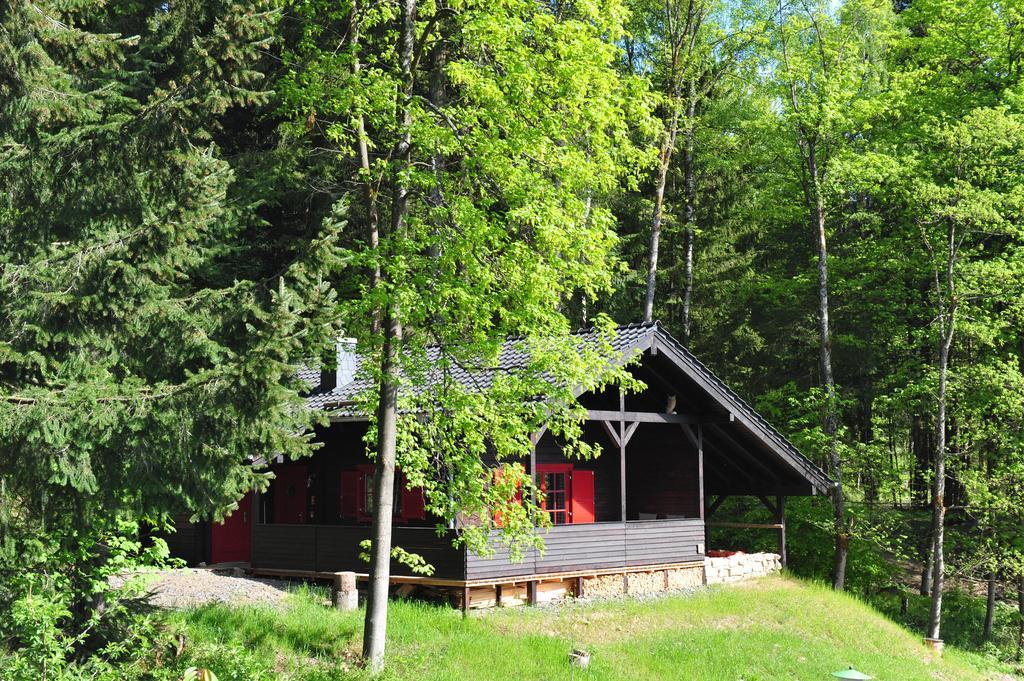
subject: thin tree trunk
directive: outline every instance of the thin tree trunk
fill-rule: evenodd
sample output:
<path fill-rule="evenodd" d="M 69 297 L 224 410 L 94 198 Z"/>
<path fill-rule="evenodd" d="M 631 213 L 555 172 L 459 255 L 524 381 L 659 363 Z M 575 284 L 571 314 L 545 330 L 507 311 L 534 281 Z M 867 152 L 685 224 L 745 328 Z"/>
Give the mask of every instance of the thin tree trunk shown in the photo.
<path fill-rule="evenodd" d="M 370 160 L 366 135 L 364 118 L 361 113 L 355 117 L 356 139 L 357 151 L 359 158 L 362 180 L 370 248 L 375 251 L 379 246 L 379 219 L 376 192 L 372 181 Z M 357 79 L 361 70 L 360 53 L 360 29 L 358 21 L 358 1 L 354 0 L 350 18 L 350 30 L 353 47 L 352 73 Z M 372 284 L 375 288 L 380 283 L 381 273 L 379 265 L 375 265 L 372 274 Z M 374 323 L 375 329 L 379 326 L 379 315 L 375 315 Z"/>
<path fill-rule="evenodd" d="M 664 207 L 664 194 L 678 127 L 678 111 L 673 101 L 673 112 L 670 118 L 670 122 L 661 151 L 655 194 L 655 201 L 653 213 L 649 246 L 647 281 L 643 313 L 645 322 L 650 322 L 653 318 L 653 308 L 658 267 L 658 254 Z"/>
<path fill-rule="evenodd" d="M 826 407 L 824 419 L 824 431 L 829 441 L 829 459 L 830 473 L 837 484 L 832 493 L 834 516 L 835 549 L 832 579 L 834 589 L 844 590 L 848 548 L 848 538 L 846 525 L 842 462 L 839 454 L 837 437 L 838 420 L 831 350 L 831 338 L 829 314 L 828 255 L 824 206 L 821 194 L 821 172 L 818 164 L 816 143 L 813 139 L 807 141 L 808 200 L 811 226 L 816 238 L 818 279 L 818 289 L 819 355 L 822 383 L 825 389 Z"/>
<path fill-rule="evenodd" d="M 929 638 L 939 639 L 941 632 L 941 615 L 944 580 L 944 528 L 945 506 L 947 393 L 949 347 L 952 340 L 952 329 L 946 330 L 944 322 L 942 330 L 942 343 L 939 354 L 939 377 L 935 463 L 933 486 L 932 557 L 932 594 L 928 633 Z M 950 328 L 953 320 L 949 320 Z"/>
<path fill-rule="evenodd" d="M 391 310 L 384 314 L 381 393 L 378 409 L 377 455 L 373 488 L 374 512 L 369 585 L 364 628 L 363 655 L 371 674 L 379 674 L 384 667 L 390 573 L 390 563 L 396 453 L 398 384 L 396 352 L 402 336 L 402 327 L 397 317 Z"/>
<path fill-rule="evenodd" d="M 398 304 L 392 302 L 383 315 L 383 338 L 377 432 L 377 455 L 374 484 L 374 513 L 369 587 L 364 631 L 363 656 L 371 675 L 380 673 L 384 666 L 390 572 L 391 539 L 396 458 L 399 377 L 397 363 L 403 332 Z M 412 62 L 414 51 L 416 0 L 401 0 L 399 51 L 403 87 L 399 93 L 396 120 L 401 132 L 393 154 L 395 165 L 390 232 L 393 240 L 403 233 L 408 212 L 409 192 L 404 175 L 411 162 L 411 117 L 410 102 L 413 86 Z"/>
<path fill-rule="evenodd" d="M 995 573 L 990 571 L 987 576 L 987 590 L 986 611 L 983 630 L 983 640 L 988 641 L 992 639 L 995 606 L 996 598 L 996 577 Z"/>
<path fill-rule="evenodd" d="M 939 326 L 938 368 L 939 376 L 935 438 L 935 464 L 933 486 L 933 521 L 932 526 L 933 548 L 932 573 L 932 599 L 929 620 L 928 634 L 930 638 L 941 639 L 941 620 L 944 577 L 944 529 L 947 443 L 947 405 L 949 357 L 955 332 L 957 307 L 954 272 L 957 251 L 956 226 L 951 220 L 948 232 L 944 281 L 940 281 L 939 270 L 935 268 L 935 287 Z M 926 239 L 926 245 L 931 252 L 931 244 Z M 933 263 L 936 256 L 932 253 Z"/>
<path fill-rule="evenodd" d="M 1024 574 L 1017 579 L 1018 599 L 1018 641 L 1016 655 L 1016 661 L 1021 661 L 1024 650 Z"/>
<path fill-rule="evenodd" d="M 688 98 L 684 136 L 683 170 L 684 174 L 684 270 L 683 313 L 683 343 L 689 343 L 691 331 L 691 311 L 693 287 L 695 225 L 696 182 L 694 165 L 695 149 L 694 135 L 696 104 L 695 84 L 691 78 L 688 84 Z"/>

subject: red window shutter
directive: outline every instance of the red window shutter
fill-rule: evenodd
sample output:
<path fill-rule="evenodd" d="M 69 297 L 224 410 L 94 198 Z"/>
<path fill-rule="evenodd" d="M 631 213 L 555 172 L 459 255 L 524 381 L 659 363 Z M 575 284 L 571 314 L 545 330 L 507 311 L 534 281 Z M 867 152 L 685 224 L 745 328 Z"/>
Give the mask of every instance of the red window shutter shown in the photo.
<path fill-rule="evenodd" d="M 500 512 L 495 512 L 493 518 L 494 522 L 494 526 L 500 528 L 504 527 L 503 520 Z M 514 496 L 513 499 L 515 503 L 522 505 L 522 497 L 521 484 L 517 482 L 517 491 Z M 504 467 L 493 470 L 493 476 L 495 481 L 500 482 L 504 476 Z"/>
<path fill-rule="evenodd" d="M 343 471 L 341 474 L 341 516 L 345 518 L 356 518 L 359 506 L 359 497 L 361 474 L 357 471 Z"/>
<path fill-rule="evenodd" d="M 416 520 L 426 520 L 425 502 L 422 488 L 418 487 L 411 489 L 406 489 L 403 484 L 402 491 L 402 500 L 401 507 L 403 521 Z"/>
<path fill-rule="evenodd" d="M 595 507 L 594 472 L 587 470 L 575 470 L 572 474 L 572 513 L 571 522 L 577 524 L 595 522 Z"/>

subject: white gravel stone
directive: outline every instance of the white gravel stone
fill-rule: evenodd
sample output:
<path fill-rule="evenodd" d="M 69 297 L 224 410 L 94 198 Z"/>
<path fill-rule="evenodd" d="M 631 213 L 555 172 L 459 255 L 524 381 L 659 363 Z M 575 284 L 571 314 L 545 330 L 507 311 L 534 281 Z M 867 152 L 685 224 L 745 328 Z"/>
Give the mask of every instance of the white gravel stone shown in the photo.
<path fill-rule="evenodd" d="M 270 605 L 278 605 L 286 598 L 290 584 L 286 581 L 220 574 L 211 570 L 186 568 L 135 575 L 144 583 L 152 604 L 164 608 L 184 608 L 214 603 Z M 125 583 L 129 577 L 121 576 L 111 579 L 113 586 L 119 586 Z"/>

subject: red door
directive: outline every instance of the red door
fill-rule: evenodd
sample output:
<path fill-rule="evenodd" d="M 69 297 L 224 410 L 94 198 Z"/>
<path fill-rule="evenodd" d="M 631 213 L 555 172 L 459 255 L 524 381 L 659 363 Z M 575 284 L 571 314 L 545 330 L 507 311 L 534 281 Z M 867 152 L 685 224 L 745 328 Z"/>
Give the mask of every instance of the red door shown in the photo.
<path fill-rule="evenodd" d="M 572 507 L 571 521 L 573 524 L 594 523 L 595 517 L 594 472 L 589 470 L 574 470 L 571 475 Z"/>
<path fill-rule="evenodd" d="M 302 524 L 306 522 L 307 500 L 307 465 L 286 465 L 275 470 L 274 493 L 274 522 L 278 524 Z"/>
<path fill-rule="evenodd" d="M 211 559 L 212 563 L 235 562 L 249 562 L 251 557 L 252 517 L 252 494 L 250 491 L 239 501 L 238 508 L 221 522 L 213 524 L 211 530 Z"/>

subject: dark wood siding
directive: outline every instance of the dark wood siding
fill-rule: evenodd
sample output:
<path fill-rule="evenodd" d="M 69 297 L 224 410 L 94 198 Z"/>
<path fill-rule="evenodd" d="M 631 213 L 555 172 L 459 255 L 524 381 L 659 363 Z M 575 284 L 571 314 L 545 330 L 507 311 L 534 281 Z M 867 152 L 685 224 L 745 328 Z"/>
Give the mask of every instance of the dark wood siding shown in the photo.
<path fill-rule="evenodd" d="M 171 556 L 182 559 L 189 565 L 195 565 L 209 560 L 209 526 L 208 522 L 200 521 L 195 523 L 189 522 L 187 515 L 178 515 L 173 519 L 175 531 L 169 534 L 159 533 L 155 535 L 165 540 Z"/>
<path fill-rule="evenodd" d="M 316 570 L 316 525 L 291 525 L 257 524 L 254 529 L 251 564 L 254 568 L 272 568 L 288 570 Z"/>
<path fill-rule="evenodd" d="M 622 566 L 626 550 L 624 524 L 618 522 L 577 525 L 564 525 L 552 527 L 544 534 L 545 546 L 544 553 L 536 558 L 535 573 L 574 571 L 580 569 L 592 569 L 609 568 Z"/>
<path fill-rule="evenodd" d="M 367 526 L 340 526 L 259 524 L 255 526 L 252 562 L 253 568 L 296 570 L 327 572 L 345 571 L 366 572 L 369 565 L 359 558 L 360 543 L 370 537 L 371 528 Z M 393 528 L 393 544 L 421 556 L 435 568 L 434 578 L 462 579 L 465 566 L 464 549 L 453 547 L 451 535 L 438 536 L 435 530 L 428 528 Z M 407 566 L 393 561 L 391 567 L 392 574 L 406 576 L 414 574 Z"/>
<path fill-rule="evenodd" d="M 698 519 L 680 519 L 665 521 L 635 521 L 625 523 L 626 566 L 631 566 L 684 562 L 704 559 L 704 523 Z"/>
<path fill-rule="evenodd" d="M 627 475 L 627 518 L 631 520 L 640 519 L 640 513 L 652 514 L 660 518 L 675 516 L 700 517 L 698 467 L 696 453 L 684 436 L 679 426 L 672 424 L 640 424 L 626 449 Z"/>
<path fill-rule="evenodd" d="M 566 525 L 553 527 L 544 535 L 545 547 L 543 554 L 530 552 L 521 563 L 511 563 L 506 549 L 498 545 L 497 533 L 493 539 L 496 548 L 495 554 L 489 558 L 469 554 L 466 558 L 466 580 L 491 579 L 547 573 L 585 571 L 698 561 L 703 559 L 704 554 L 699 545 L 703 542 L 704 524 L 698 517 L 666 520 L 597 523 L 581 525 Z"/>
<path fill-rule="evenodd" d="M 466 579 L 493 579 L 535 573 L 536 553 L 533 549 L 524 552 L 523 560 L 515 563 L 511 562 L 508 548 L 499 544 L 496 540 L 492 540 L 494 551 L 493 555 L 488 558 L 467 553 L 466 560 Z"/>

